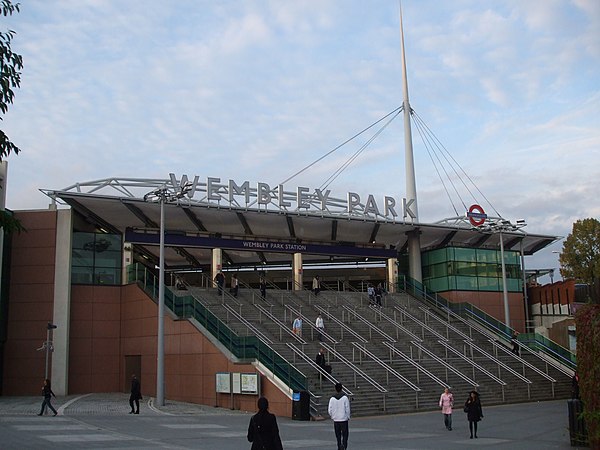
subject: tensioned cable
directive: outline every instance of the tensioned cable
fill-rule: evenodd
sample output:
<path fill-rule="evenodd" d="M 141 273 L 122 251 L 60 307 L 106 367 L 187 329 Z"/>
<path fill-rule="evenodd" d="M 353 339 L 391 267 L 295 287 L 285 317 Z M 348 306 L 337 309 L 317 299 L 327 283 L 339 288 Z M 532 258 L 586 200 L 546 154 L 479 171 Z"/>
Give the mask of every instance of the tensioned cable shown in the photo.
<path fill-rule="evenodd" d="M 441 149 L 445 159 L 449 162 L 458 177 L 471 196 L 476 199 L 474 195 L 468 187 L 464 182 L 463 178 L 457 173 L 452 164 L 445 155 L 448 155 L 450 158 L 468 180 L 471 184 L 489 205 L 494 211 L 499 218 L 500 214 L 496 209 L 490 201 L 485 195 L 478 187 L 468 174 L 464 170 L 460 165 L 454 158 L 441 142 L 429 128 L 421 118 L 415 112 L 415 117 L 420 121 L 421 121 L 424 127 L 433 138 L 436 142 L 436 146 Z"/>
<path fill-rule="evenodd" d="M 345 162 L 327 179 L 324 181 L 319 189 L 322 191 L 326 189 L 341 174 L 345 169 L 349 167 L 352 162 L 377 138 L 387 127 L 401 112 L 402 108 L 399 110 L 370 138 Z"/>
<path fill-rule="evenodd" d="M 432 162 L 432 163 L 441 182 L 448 198 L 457 216 L 459 215 L 458 211 L 456 207 L 444 180 L 432 155 L 432 149 L 429 148 L 429 136 L 424 134 L 424 130 L 422 129 L 422 125 L 419 121 L 414 121 L 416 127 L 423 143 Z M 442 167 L 460 200 L 460 196 L 458 193 L 454 184 L 450 179 L 443 165 Z M 441 166 L 441 161 L 439 161 L 439 157 L 436 152 L 436 156 Z M 463 201 L 463 206 L 466 208 Z"/>
<path fill-rule="evenodd" d="M 334 148 L 305 167 L 283 181 L 278 184 L 282 185 L 288 182 L 308 169 L 328 156 L 336 151 L 343 146 L 367 131 L 391 115 L 402 110 L 404 106 L 400 106 L 395 109 L 381 118 L 369 126 L 345 141 Z"/>
<path fill-rule="evenodd" d="M 446 162 L 450 167 L 456 176 L 461 182 L 463 186 L 471 196 L 474 200 L 475 197 L 470 190 L 466 185 L 457 172 L 452 162 L 448 160 L 445 156 L 443 152 L 437 151 L 435 149 L 436 146 L 438 150 L 441 150 L 439 145 L 434 141 L 431 148 L 443 169 L 446 176 L 449 182 L 453 187 L 456 194 L 458 198 L 462 204 L 464 209 L 467 209 L 466 205 L 454 182 L 452 178 L 446 169 L 446 164 L 444 164 L 440 158 L 440 153 L 442 153 L 442 156 Z M 419 117 L 415 116 L 415 121 L 414 123 L 420 127 L 420 132 L 427 136 L 428 141 L 431 142 L 432 138 L 432 133 L 428 132 L 426 125 L 423 120 Z"/>

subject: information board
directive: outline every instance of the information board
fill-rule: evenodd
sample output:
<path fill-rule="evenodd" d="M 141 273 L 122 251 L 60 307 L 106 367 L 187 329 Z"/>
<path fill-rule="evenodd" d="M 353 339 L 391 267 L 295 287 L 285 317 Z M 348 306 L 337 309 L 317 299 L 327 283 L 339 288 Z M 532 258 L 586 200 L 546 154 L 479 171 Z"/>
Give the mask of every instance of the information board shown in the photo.
<path fill-rule="evenodd" d="M 241 373 L 241 394 L 258 394 L 258 373 Z"/>
<path fill-rule="evenodd" d="M 231 393 L 231 376 L 229 372 L 225 373 L 216 373 L 216 389 L 217 393 Z"/>

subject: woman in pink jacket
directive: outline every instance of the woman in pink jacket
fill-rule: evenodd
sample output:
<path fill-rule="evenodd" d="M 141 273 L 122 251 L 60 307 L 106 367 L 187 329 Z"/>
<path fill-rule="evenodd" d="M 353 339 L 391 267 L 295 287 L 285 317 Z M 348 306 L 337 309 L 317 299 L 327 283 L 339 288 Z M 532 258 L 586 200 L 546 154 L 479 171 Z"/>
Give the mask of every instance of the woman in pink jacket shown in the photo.
<path fill-rule="evenodd" d="M 453 399 L 453 395 L 448 388 L 444 388 L 444 393 L 442 393 L 439 401 L 439 405 L 442 409 L 442 412 L 444 416 L 444 423 L 448 431 L 452 431 L 452 415 Z"/>

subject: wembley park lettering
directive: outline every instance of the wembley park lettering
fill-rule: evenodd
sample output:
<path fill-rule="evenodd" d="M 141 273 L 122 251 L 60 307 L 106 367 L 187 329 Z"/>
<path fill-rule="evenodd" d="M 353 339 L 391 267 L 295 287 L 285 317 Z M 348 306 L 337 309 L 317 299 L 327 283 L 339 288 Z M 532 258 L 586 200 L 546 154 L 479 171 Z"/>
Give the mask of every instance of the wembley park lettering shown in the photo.
<path fill-rule="evenodd" d="M 285 211 L 314 211 L 324 213 L 343 213 L 354 216 L 381 217 L 394 219 L 398 217 L 396 198 L 389 196 L 385 196 L 378 201 L 374 195 L 368 194 L 365 201 L 358 193 L 348 192 L 345 198 L 336 198 L 331 195 L 331 190 L 313 189 L 301 186 L 288 190 L 281 184 L 273 186 L 263 182 L 258 182 L 252 185 L 247 180 L 239 184 L 231 179 L 223 183 L 219 177 L 207 177 L 205 181 L 196 176 L 191 180 L 185 174 L 178 180 L 174 173 L 170 173 L 170 182 L 174 191 L 181 190 L 185 185 L 188 198 L 222 206 L 226 204 L 232 207 L 254 207 L 259 209 L 274 208 Z M 415 213 L 410 209 L 416 200 L 403 198 L 401 203 L 402 213 L 402 218 L 416 218 Z"/>

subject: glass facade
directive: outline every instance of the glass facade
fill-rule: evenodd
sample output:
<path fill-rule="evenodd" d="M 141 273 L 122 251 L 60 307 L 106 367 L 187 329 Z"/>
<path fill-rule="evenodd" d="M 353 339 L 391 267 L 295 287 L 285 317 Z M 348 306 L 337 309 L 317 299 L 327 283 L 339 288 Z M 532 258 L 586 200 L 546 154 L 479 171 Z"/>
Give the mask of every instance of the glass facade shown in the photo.
<path fill-rule="evenodd" d="M 72 255 L 72 264 L 71 275 L 73 284 L 114 285 L 121 285 L 122 249 L 121 235 L 85 232 L 73 232 Z"/>
<path fill-rule="evenodd" d="M 422 253 L 422 268 L 423 282 L 429 289 L 438 292 L 457 290 L 468 291 L 502 291 L 502 274 L 500 254 L 499 250 L 448 247 Z M 506 273 L 506 283 L 508 292 L 522 292 L 522 278 L 519 252 L 511 251 L 504 251 L 504 258 Z"/>

